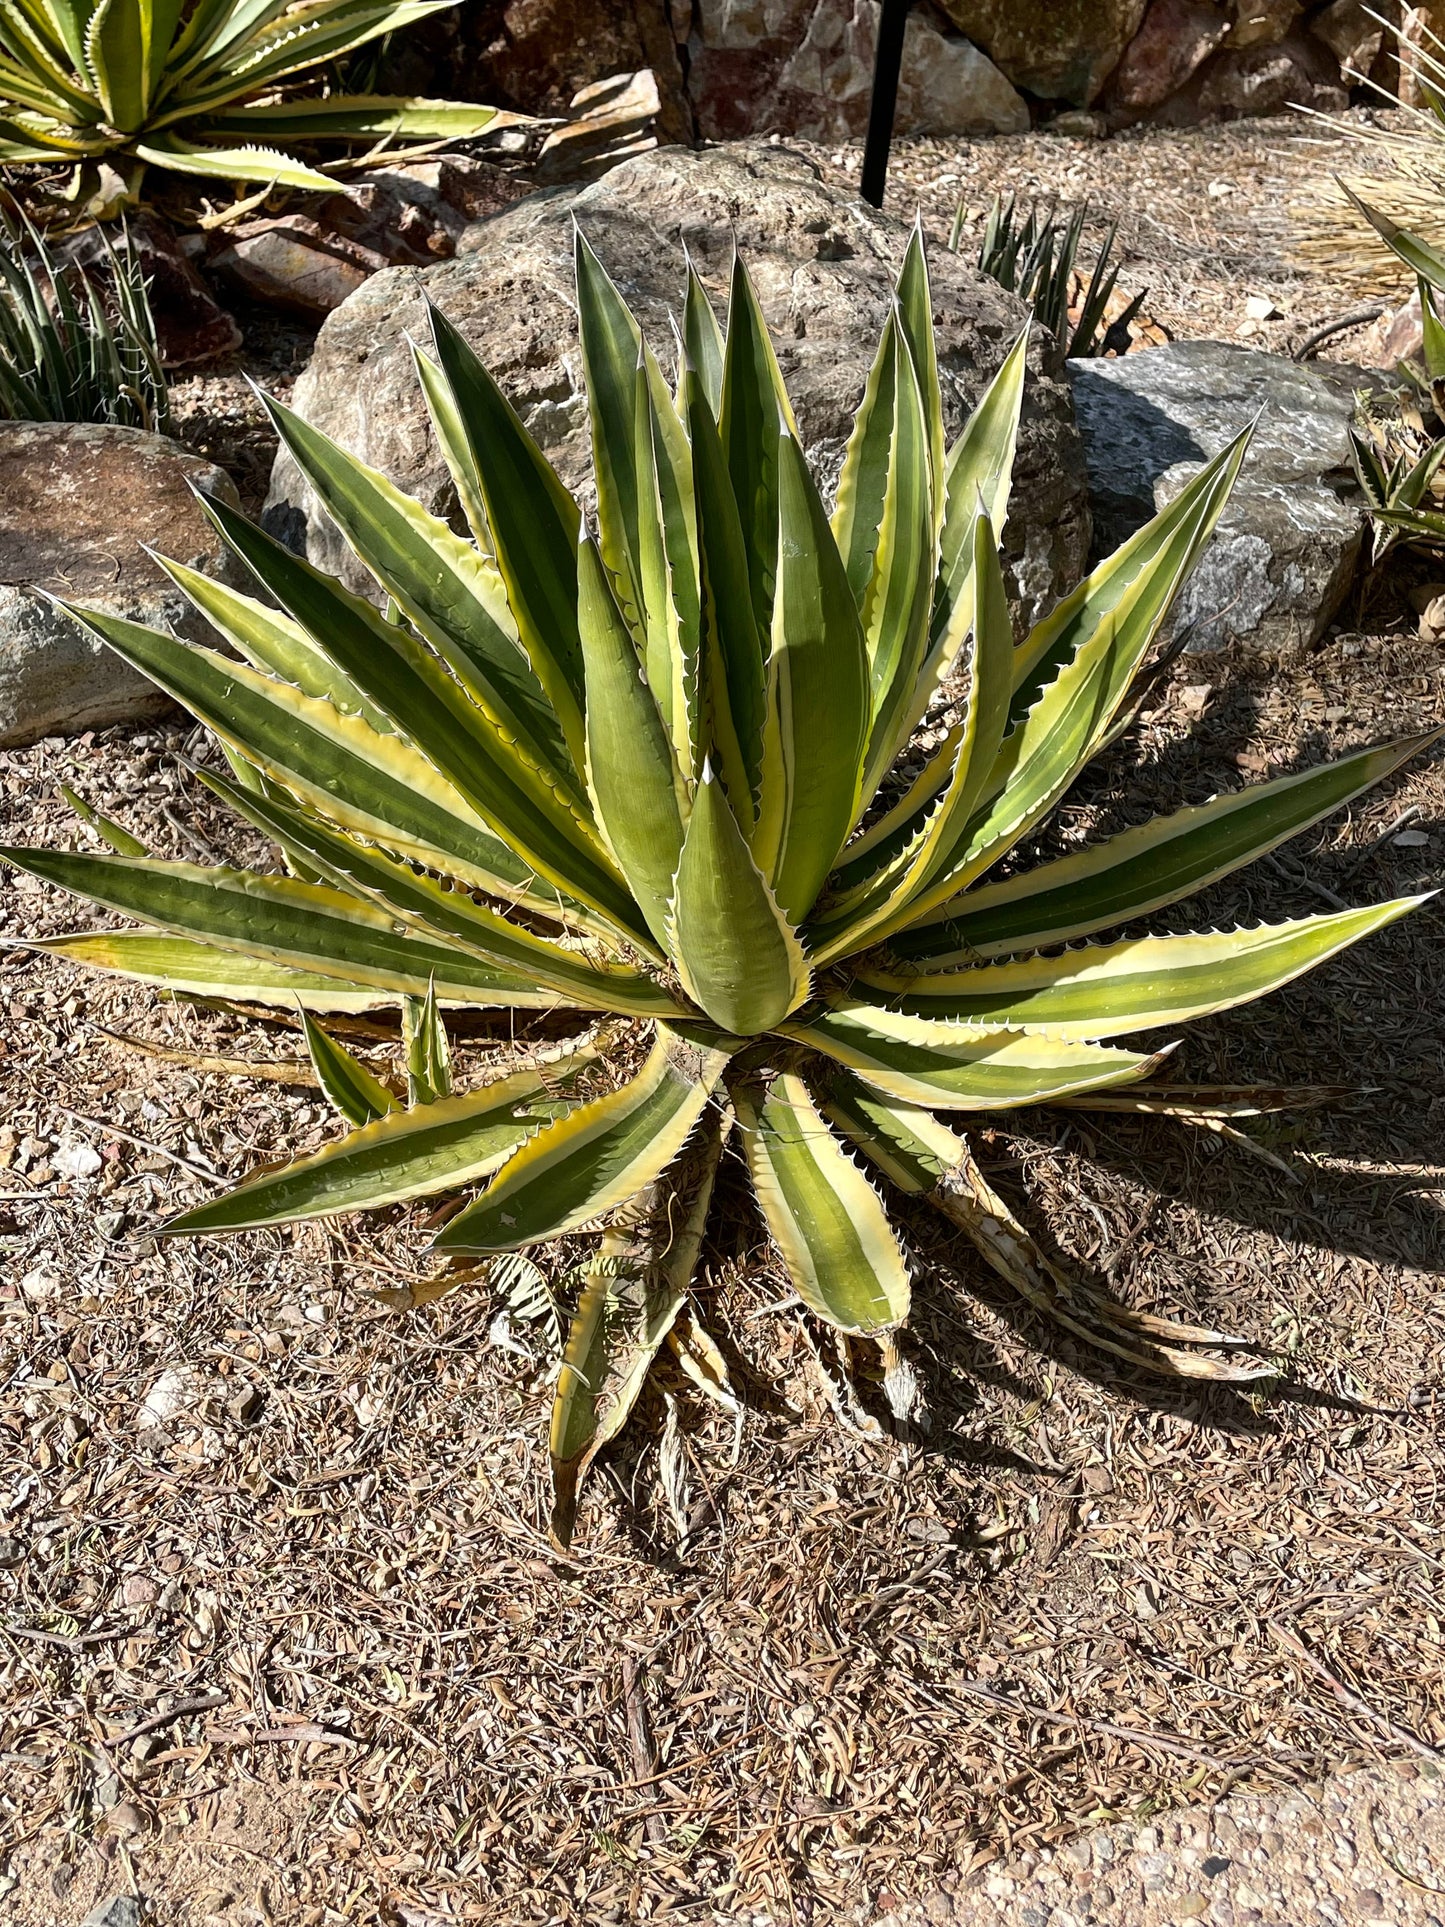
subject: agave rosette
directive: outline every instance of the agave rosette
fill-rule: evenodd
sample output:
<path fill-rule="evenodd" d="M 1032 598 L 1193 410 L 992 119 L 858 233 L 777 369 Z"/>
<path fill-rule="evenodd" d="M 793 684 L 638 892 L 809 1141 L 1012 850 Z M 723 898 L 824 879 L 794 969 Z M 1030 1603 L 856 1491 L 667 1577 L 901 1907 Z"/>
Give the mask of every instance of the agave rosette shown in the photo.
<path fill-rule="evenodd" d="M 697 277 L 688 282 L 674 391 L 616 289 L 579 236 L 578 294 L 598 496 L 594 532 L 470 347 L 439 313 L 417 369 L 470 531 L 460 535 L 281 405 L 270 404 L 279 436 L 386 599 L 385 616 L 219 502 L 205 508 L 268 595 L 255 600 L 172 561 L 166 569 L 242 661 L 94 612 L 74 615 L 219 735 L 234 776 L 206 780 L 285 853 L 288 875 L 25 848 L 9 860 L 147 926 L 47 941 L 52 953 L 178 991 L 306 1009 L 322 1078 L 354 1131 L 183 1215 L 169 1229 L 215 1233 L 484 1185 L 435 1240 L 469 1263 L 611 1222 L 586 1275 L 559 1383 L 551 1437 L 564 1539 L 581 1470 L 626 1417 L 653 1357 L 667 1343 L 696 1373 L 706 1340 L 687 1300 L 719 1161 L 730 1133 L 802 1306 L 838 1333 L 889 1338 L 909 1314 L 910 1262 L 887 1202 L 899 1190 L 932 1203 L 1030 1300 L 1096 1344 L 1156 1369 L 1243 1378 L 1267 1368 L 1195 1353 L 1221 1334 L 1108 1305 L 1052 1267 L 977 1169 L 958 1119 L 1022 1106 L 1119 1102 L 1214 1122 L 1292 1098 L 1161 1084 L 1158 1054 L 1131 1041 L 1268 993 L 1410 909 L 1411 898 L 1243 930 L 1080 943 L 1175 902 L 1271 849 L 1396 769 L 1425 738 L 1373 749 L 1165 815 L 1058 859 L 998 873 L 1117 731 L 1170 604 L 1215 525 L 1245 451 L 1241 436 L 1018 643 L 999 564 L 1026 363 L 1021 337 L 951 449 L 946 447 L 926 263 L 914 236 L 851 437 L 831 517 L 808 467 L 753 287 L 738 263 L 724 332 Z M 569 1089 L 600 1042 L 456 1097 L 436 1072 L 415 1081 L 409 1106 L 355 1083 L 318 1016 L 405 1002 L 413 1055 L 439 1062 L 439 1006 L 571 1007 L 651 1028 L 639 1070 L 599 1096 Z M 895 767 L 939 693 L 955 695 L 952 725 L 905 781 Z"/>
<path fill-rule="evenodd" d="M 295 76 L 437 11 L 456 0 L 188 0 L 0 0 L 0 163 L 110 160 L 127 167 L 155 165 L 186 174 L 328 191 L 335 182 L 291 153 L 294 143 L 362 144 L 471 138 L 498 124 L 498 110 L 473 104 L 389 96 L 338 94 L 295 97 Z"/>

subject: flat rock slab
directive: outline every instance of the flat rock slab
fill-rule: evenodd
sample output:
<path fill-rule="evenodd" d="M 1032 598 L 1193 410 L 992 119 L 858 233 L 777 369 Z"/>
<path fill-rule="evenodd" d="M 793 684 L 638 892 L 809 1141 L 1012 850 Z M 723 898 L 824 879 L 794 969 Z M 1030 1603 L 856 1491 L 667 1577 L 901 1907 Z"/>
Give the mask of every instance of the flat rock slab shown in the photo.
<path fill-rule="evenodd" d="M 65 423 L 0 423 L 0 747 L 162 713 L 170 699 L 48 603 L 38 590 L 199 640 L 217 640 L 144 551 L 145 544 L 217 576 L 234 568 L 191 493 L 191 485 L 238 507 L 235 487 L 223 471 L 164 437 L 115 426 Z"/>
<path fill-rule="evenodd" d="M 427 338 L 423 289 L 473 344 L 571 489 L 589 495 L 591 463 L 573 281 L 573 220 L 575 215 L 668 368 L 672 361 L 670 317 L 681 311 L 687 247 L 720 311 L 725 301 L 735 237 L 754 278 L 814 471 L 831 493 L 908 238 L 907 226 L 824 184 L 809 160 L 780 146 L 751 142 L 698 152 L 673 147 L 637 157 L 585 189 L 536 195 L 465 231 L 455 260 L 417 274 L 392 271 L 376 275 L 326 321 L 294 399 L 299 413 L 444 517 L 457 514 L 453 487 L 428 423 L 406 337 Z M 1032 621 L 1078 578 L 1088 549 L 1089 521 L 1083 457 L 1066 384 L 1043 374 L 1041 341 L 1032 352 L 1007 548 L 1023 613 Z M 931 262 L 941 376 L 949 434 L 956 433 L 1028 317 L 1022 304 L 959 257 L 940 250 Z M 284 452 L 275 467 L 264 520 L 273 533 L 358 588 L 367 581 Z"/>
<path fill-rule="evenodd" d="M 1260 652 L 1289 655 L 1318 640 L 1348 591 L 1358 563 L 1365 526 L 1365 502 L 1355 482 L 1347 433 L 1357 389 L 1378 379 L 1365 371 L 1298 363 L 1259 350 L 1207 340 L 1175 342 L 1118 359 L 1070 362 L 1078 427 L 1084 438 L 1092 498 L 1095 555 L 1106 554 L 1177 495 L 1202 465 L 1259 417 L 1240 477 L 1209 549 L 1196 566 L 1175 607 L 1170 633 L 1189 623 L 1191 653 L 1209 653 L 1238 638 Z"/>

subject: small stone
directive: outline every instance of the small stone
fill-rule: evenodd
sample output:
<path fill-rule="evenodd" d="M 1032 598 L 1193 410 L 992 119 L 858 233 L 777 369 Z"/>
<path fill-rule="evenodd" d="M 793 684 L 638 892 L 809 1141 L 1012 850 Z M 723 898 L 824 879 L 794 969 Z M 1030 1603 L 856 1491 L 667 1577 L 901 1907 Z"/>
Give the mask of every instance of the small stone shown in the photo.
<path fill-rule="evenodd" d="M 1374 1920 L 1384 1917 L 1386 1909 L 1380 1893 L 1372 1888 L 1356 1888 L 1354 1896 L 1354 1903 L 1361 1917 L 1366 1920 Z"/>
<path fill-rule="evenodd" d="M 140 1927 L 142 1916 L 141 1902 L 133 1896 L 121 1894 L 100 1903 L 85 1916 L 80 1927 Z"/>
<path fill-rule="evenodd" d="M 142 1404 L 136 1422 L 136 1430 L 143 1431 L 158 1428 L 193 1410 L 205 1396 L 206 1384 L 201 1374 L 190 1367 L 174 1367 L 163 1371 L 153 1383 Z"/>
<path fill-rule="evenodd" d="M 0 1535 L 0 1569 L 7 1569 L 18 1565 L 23 1561 L 25 1554 L 25 1547 L 21 1539 L 8 1535 Z"/>
<path fill-rule="evenodd" d="M 1202 1918 L 1208 1911 L 1210 1903 L 1205 1894 L 1191 1893 L 1172 1903 L 1172 1911 L 1182 1920 L 1192 1920 Z"/>
<path fill-rule="evenodd" d="M 1252 320 L 1263 321 L 1281 318 L 1281 312 L 1273 300 L 1266 296 L 1255 295 L 1247 298 L 1245 306 L 1247 316 Z"/>
<path fill-rule="evenodd" d="M 139 1808 L 133 1802 L 123 1801 L 112 1808 L 106 1818 L 106 1825 L 113 1834 L 124 1837 L 136 1836 L 145 1830 L 145 1819 Z"/>
<path fill-rule="evenodd" d="M 73 1179 L 82 1179 L 93 1175 L 101 1169 L 103 1160 L 92 1144 L 78 1141 L 65 1141 L 60 1144 L 54 1153 L 52 1161 L 55 1167 L 63 1176 Z"/>
<path fill-rule="evenodd" d="M 1210 1855 L 1203 1860 L 1199 1869 L 1207 1878 L 1214 1879 L 1227 1872 L 1232 1863 L 1228 1858 L 1218 1855 Z"/>
<path fill-rule="evenodd" d="M 922 1903 L 922 1909 L 925 1917 L 929 1922 L 946 1923 L 954 1919 L 954 1908 L 951 1896 L 942 1891 L 935 1891 L 927 1896 Z"/>
<path fill-rule="evenodd" d="M 1259 1837 L 1260 1848 L 1266 1856 L 1272 1856 L 1280 1851 L 1284 1844 L 1282 1834 L 1272 1829 L 1262 1831 Z"/>
<path fill-rule="evenodd" d="M 259 1386 L 247 1384 L 243 1386 L 227 1403 L 226 1412 L 237 1424 L 249 1424 L 258 1416 L 265 1403 L 264 1394 Z"/>
<path fill-rule="evenodd" d="M 1134 1840 L 1134 1850 L 1140 1854 L 1150 1854 L 1157 1851 L 1159 1844 L 1159 1837 L 1156 1829 L 1150 1825 L 1139 1829 Z"/>
<path fill-rule="evenodd" d="M 123 1581 L 120 1591 L 120 1602 L 124 1607 L 139 1608 L 155 1604 L 160 1596 L 160 1588 L 156 1581 L 143 1575 L 131 1575 Z"/>
<path fill-rule="evenodd" d="M 1059 1849 L 1060 1857 L 1082 1871 L 1091 1865 L 1092 1853 L 1090 1842 L 1082 1836 L 1064 1842 Z"/>

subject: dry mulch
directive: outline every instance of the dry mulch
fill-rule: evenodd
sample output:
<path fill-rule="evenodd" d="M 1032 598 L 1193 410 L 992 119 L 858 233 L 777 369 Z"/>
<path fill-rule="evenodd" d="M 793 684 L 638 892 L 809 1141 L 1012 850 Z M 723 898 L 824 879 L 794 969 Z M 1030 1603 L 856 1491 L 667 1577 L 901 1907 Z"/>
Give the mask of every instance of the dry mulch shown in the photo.
<path fill-rule="evenodd" d="M 1301 1793 L 1342 1761 L 1415 1760 L 1445 1747 L 1439 1433 L 1445 1391 L 1442 920 L 1434 903 L 1267 1003 L 1196 1026 L 1175 1061 L 1191 1081 L 1329 1081 L 1367 1087 L 1341 1108 L 1257 1127 L 1294 1177 L 1209 1134 L 1149 1120 L 1038 1112 L 980 1133 L 984 1165 L 1024 1216 L 1123 1299 L 1241 1332 L 1281 1357 L 1281 1378 L 1251 1389 L 1160 1384 L 1087 1352 L 1037 1320 L 935 1226 L 898 1207 L 920 1257 L 909 1347 L 931 1410 L 926 1440 L 880 1437 L 824 1377 L 738 1183 L 726 1182 L 704 1306 L 749 1409 L 743 1429 L 666 1375 L 593 1480 L 572 1561 L 545 1539 L 547 1367 L 538 1332 L 506 1323 L 485 1288 L 402 1313 L 378 1299 L 425 1274 L 422 1211 L 203 1243 L 157 1241 L 163 1219 L 263 1159 L 331 1132 L 291 1031 L 155 999 L 35 956 L 18 939 L 84 925 L 86 913 L 9 874 L 0 905 L 0 1918 L 70 1924 L 111 1893 L 139 1892 L 163 1921 L 819 1921 L 871 1916 L 930 1893 L 930 1918 L 1006 1879 L 1002 1918 L 1030 1923 L 1031 1887 L 1083 1830 L 1126 1819 L 1137 1834 L 1180 1802 Z M 1441 719 L 1441 654 L 1378 597 L 1304 664 L 1210 657 L 1183 664 L 1133 736 L 1082 781 L 1064 825 L 1093 830 Z M 204 746 L 182 727 L 54 741 L 0 757 L 4 838 L 92 846 L 55 794 L 62 777 L 168 855 L 256 858 L 181 767 Z M 1445 781 L 1439 754 L 1157 927 L 1208 927 L 1431 887 L 1441 880 Z M 99 1026 L 186 1052 L 292 1063 L 295 1082 L 240 1080 L 117 1044 Z M 457 1040 L 465 1079 L 514 1048 L 502 1026 Z M 1129 145 L 1034 142 L 1029 152 L 1078 147 L 1099 176 Z M 982 144 L 953 154 L 955 170 L 995 162 Z"/>

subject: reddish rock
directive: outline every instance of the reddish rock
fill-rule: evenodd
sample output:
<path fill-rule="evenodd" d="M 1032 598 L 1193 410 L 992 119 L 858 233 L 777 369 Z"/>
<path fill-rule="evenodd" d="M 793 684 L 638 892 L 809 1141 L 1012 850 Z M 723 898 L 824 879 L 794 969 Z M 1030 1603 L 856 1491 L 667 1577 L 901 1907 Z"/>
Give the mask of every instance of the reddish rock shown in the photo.
<path fill-rule="evenodd" d="M 1157 106 L 1179 89 L 1223 42 L 1231 25 L 1228 16 L 1203 0 L 1153 0 L 1137 35 L 1126 50 L 1109 86 L 1110 105 L 1133 112 Z"/>
<path fill-rule="evenodd" d="M 386 256 L 323 227 L 317 222 L 297 214 L 248 223 L 230 231 L 228 243 L 210 262 L 211 270 L 227 283 L 257 302 L 318 320 L 335 309 L 373 273 L 390 264 Z"/>
<path fill-rule="evenodd" d="M 622 74 L 580 90 L 572 102 L 568 123 L 548 136 L 537 163 L 537 180 L 544 185 L 592 178 L 622 160 L 657 146 L 656 126 L 661 103 L 655 77 L 649 68 L 634 74 Z"/>
<path fill-rule="evenodd" d="M 1320 42 L 1298 34 L 1272 46 L 1258 46 L 1241 53 L 1227 44 L 1205 64 L 1186 86 L 1149 114 L 1155 124 L 1187 126 L 1214 119 L 1225 120 L 1282 113 L 1297 105 L 1323 112 L 1340 112 L 1348 103 L 1348 93 L 1341 81 L 1338 64 Z"/>

